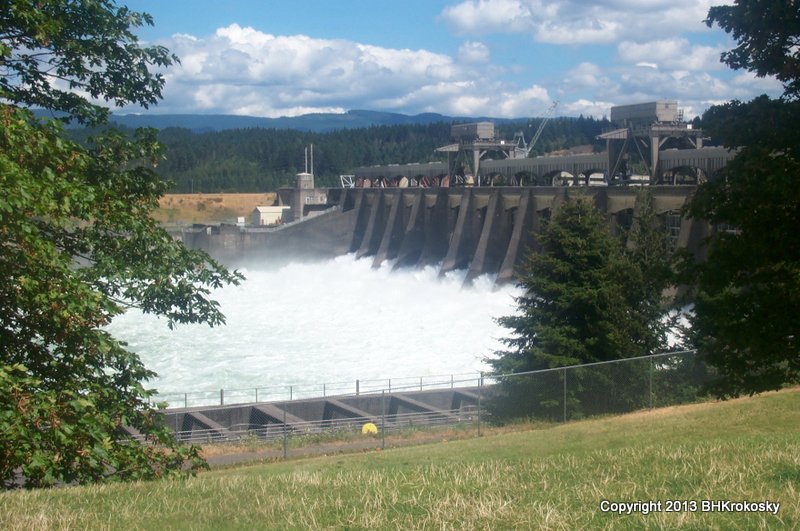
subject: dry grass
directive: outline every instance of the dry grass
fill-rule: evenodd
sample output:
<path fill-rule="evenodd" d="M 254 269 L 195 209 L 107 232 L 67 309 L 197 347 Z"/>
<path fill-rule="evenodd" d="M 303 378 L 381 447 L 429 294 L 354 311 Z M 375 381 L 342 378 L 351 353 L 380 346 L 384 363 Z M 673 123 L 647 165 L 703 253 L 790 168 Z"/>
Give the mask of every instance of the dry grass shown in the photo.
<path fill-rule="evenodd" d="M 197 223 L 210 224 L 226 222 L 235 222 L 237 217 L 242 216 L 249 220 L 253 209 L 257 206 L 270 206 L 275 204 L 277 200 L 277 193 L 261 193 L 201 194 L 166 194 L 159 202 L 160 207 L 153 215 L 159 222 L 167 224 L 190 224 Z"/>
<path fill-rule="evenodd" d="M 343 431 L 321 438 L 313 437 L 294 436 L 289 439 L 290 457 L 299 456 L 328 455 L 378 449 L 381 445 L 381 438 L 377 435 L 364 435 L 356 431 Z M 445 443 L 477 437 L 477 426 L 474 422 L 461 425 L 430 428 L 413 428 L 387 434 L 385 438 L 385 445 L 387 449 L 438 443 Z M 212 462 L 212 466 L 217 462 L 226 463 L 226 459 L 218 459 L 227 456 L 242 456 L 241 462 L 273 459 L 282 456 L 282 439 L 266 442 L 256 439 L 248 439 L 230 442 L 202 444 L 201 455 Z M 515 423 L 502 426 L 481 425 L 482 436 L 489 436 L 529 431 L 555 425 L 546 423 Z"/>
<path fill-rule="evenodd" d="M 800 527 L 800 392 L 787 391 L 744 400 L 679 407 L 657 415 L 638 414 L 570 423 L 549 428 L 491 435 L 476 439 L 372 453 L 300 460 L 209 472 L 194 479 L 0 494 L 0 529 L 64 529 L 68 528 L 155 529 L 527 529 L 539 528 L 566 529 L 764 529 Z M 622 514 L 601 513 L 599 506 L 603 499 L 623 502 L 681 500 L 773 501 L 781 503 L 779 514 L 687 511 Z"/>

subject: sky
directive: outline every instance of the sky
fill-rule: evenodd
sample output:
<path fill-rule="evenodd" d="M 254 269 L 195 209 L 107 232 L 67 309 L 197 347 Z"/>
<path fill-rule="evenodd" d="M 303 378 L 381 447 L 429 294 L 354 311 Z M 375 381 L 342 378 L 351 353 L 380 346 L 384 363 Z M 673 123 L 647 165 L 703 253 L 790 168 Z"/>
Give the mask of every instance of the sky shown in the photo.
<path fill-rule="evenodd" d="M 709 28 L 703 22 L 710 6 L 731 3 L 727 0 L 390 0 L 117 0 L 133 10 L 151 13 L 155 25 L 137 30 L 142 43 L 167 46 L 182 62 L 165 70 L 164 100 L 149 111 L 129 106 L 116 112 L 223 114 L 275 117 L 360 109 L 413 114 L 432 112 L 453 116 L 540 117 L 557 101 L 556 116 L 608 116 L 611 106 L 668 99 L 677 100 L 687 119 L 703 113 L 709 106 L 734 99 L 747 100 L 764 93 L 777 97 L 783 90 L 777 81 L 730 69 L 720 62 L 720 54 L 736 45 L 719 27 Z"/>

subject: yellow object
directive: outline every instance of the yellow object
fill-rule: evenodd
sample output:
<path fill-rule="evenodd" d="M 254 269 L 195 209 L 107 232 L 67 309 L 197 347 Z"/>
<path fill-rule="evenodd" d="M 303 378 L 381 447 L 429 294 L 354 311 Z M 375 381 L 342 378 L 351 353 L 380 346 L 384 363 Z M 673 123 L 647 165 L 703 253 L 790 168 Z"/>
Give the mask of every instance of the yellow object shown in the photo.
<path fill-rule="evenodd" d="M 368 422 L 363 425 L 361 431 L 363 435 L 377 434 L 378 432 L 377 426 L 373 423 L 372 422 Z"/>

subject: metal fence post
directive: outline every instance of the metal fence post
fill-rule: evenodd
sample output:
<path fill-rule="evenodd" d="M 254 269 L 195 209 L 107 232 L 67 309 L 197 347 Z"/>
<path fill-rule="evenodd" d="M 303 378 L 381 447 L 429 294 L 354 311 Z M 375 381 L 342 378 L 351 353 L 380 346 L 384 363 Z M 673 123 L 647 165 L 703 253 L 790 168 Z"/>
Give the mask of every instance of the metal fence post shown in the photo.
<path fill-rule="evenodd" d="M 288 432 L 286 422 L 286 409 L 284 404 L 283 413 L 283 458 L 287 460 L 288 452 Z"/>
<path fill-rule="evenodd" d="M 649 406 L 651 410 L 653 407 L 653 380 L 654 364 L 652 356 L 649 360 Z"/>
<path fill-rule="evenodd" d="M 323 383 L 323 397 L 326 397 L 326 384 Z"/>
<path fill-rule="evenodd" d="M 563 421 L 567 423 L 567 371 L 566 366 L 563 371 Z"/>
<path fill-rule="evenodd" d="M 477 415 L 477 426 L 478 436 L 481 437 L 481 402 L 483 382 L 483 372 L 481 372 L 481 377 L 480 377 L 478 394 Z"/>
<path fill-rule="evenodd" d="M 423 389 L 423 378 L 421 375 L 420 380 L 420 391 L 424 390 Z"/>
<path fill-rule="evenodd" d="M 224 389 L 220 389 L 220 405 L 224 405 Z"/>
<path fill-rule="evenodd" d="M 386 429 L 385 418 L 386 413 L 385 396 L 385 390 L 382 390 L 382 406 L 381 429 L 381 450 L 385 449 L 385 433 Z"/>
<path fill-rule="evenodd" d="M 292 401 L 293 399 L 293 387 L 291 384 L 289 387 L 289 400 Z"/>
<path fill-rule="evenodd" d="M 256 387 L 255 390 L 255 402 L 258 403 L 258 387 Z"/>
<path fill-rule="evenodd" d="M 358 396 L 360 393 L 360 382 L 357 378 L 356 383 L 356 395 Z"/>
<path fill-rule="evenodd" d="M 188 393 L 184 393 L 184 407 L 187 408 L 188 408 Z"/>

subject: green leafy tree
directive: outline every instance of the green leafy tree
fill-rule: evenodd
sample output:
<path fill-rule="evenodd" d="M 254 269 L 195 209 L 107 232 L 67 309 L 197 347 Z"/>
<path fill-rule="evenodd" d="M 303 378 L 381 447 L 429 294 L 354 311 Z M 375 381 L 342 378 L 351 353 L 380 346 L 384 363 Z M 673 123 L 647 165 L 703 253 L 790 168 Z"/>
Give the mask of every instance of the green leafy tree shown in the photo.
<path fill-rule="evenodd" d="M 516 373 L 645 355 L 666 347 L 666 331 L 654 321 L 660 321 L 663 309 L 656 312 L 666 280 L 651 273 L 657 269 L 655 258 L 642 251 L 636 256 L 627 253 L 619 239 L 611 234 L 604 216 L 586 198 L 567 199 L 539 236 L 542 251 L 528 253 L 518 280 L 526 292 L 517 299 L 519 313 L 499 318 L 498 322 L 512 332 L 512 336 L 503 340 L 509 350 L 496 353 L 497 357 L 489 361 L 498 374 Z M 613 381 L 646 383 L 641 371 L 647 366 L 620 365 L 607 371 L 596 369 L 579 376 L 579 381 L 573 382 L 570 401 L 583 404 L 580 411 L 588 414 L 595 407 L 606 412 L 635 405 L 631 394 L 608 392 Z M 532 409 L 549 416 L 558 415 L 561 384 L 554 372 L 540 376 L 506 379 L 505 398 L 499 401 L 496 411 L 512 416 L 530 414 Z M 648 234 L 643 223 L 641 239 Z M 651 276 L 647 279 L 643 266 Z"/>
<path fill-rule="evenodd" d="M 154 67 L 167 67 L 178 59 L 162 46 L 141 47 L 133 30 L 146 24 L 152 26 L 152 18 L 147 14 L 132 11 L 125 7 L 117 7 L 113 0 L 45 0 L 34 2 L 27 0 L 1 0 L 0 5 L 0 96 L 8 102 L 33 106 L 63 113 L 84 123 L 99 123 L 105 121 L 109 113 L 108 109 L 90 102 L 83 94 L 121 106 L 133 102 L 148 107 L 160 99 L 165 78 L 159 73 L 150 71 Z"/>
<path fill-rule="evenodd" d="M 800 94 L 800 9 L 794 0 L 736 0 L 733 5 L 714 6 L 710 8 L 705 22 L 710 27 L 716 24 L 732 36 L 738 42 L 736 47 L 722 54 L 721 61 L 734 69 L 746 69 L 761 77 L 774 76 L 783 83 L 786 95 L 795 98 Z"/>
<path fill-rule="evenodd" d="M 130 137 L 110 130 L 85 146 L 65 140 L 59 122 L 40 122 L 22 106 L 43 105 L 84 121 L 100 121 L 106 110 L 68 91 L 55 89 L 53 77 L 76 80 L 72 88 L 122 104 L 129 102 L 148 104 L 159 98 L 163 80 L 146 72 L 152 57 L 166 58 L 162 50 L 140 49 L 129 28 L 149 19 L 106 1 L 4 2 L 0 17 L 0 100 L 0 160 L 0 428 L 0 482 L 5 488 L 42 486 L 63 483 L 155 478 L 194 470 L 204 464 L 196 448 L 178 445 L 147 400 L 153 395 L 144 386 L 153 373 L 103 329 L 113 317 L 131 306 L 166 317 L 169 325 L 186 322 L 222 323 L 224 319 L 209 296 L 212 289 L 241 279 L 197 251 L 189 251 L 163 231 L 149 216 L 168 185 L 152 170 L 161 153 L 153 131 L 139 131 Z"/>
<path fill-rule="evenodd" d="M 796 125 L 800 122 L 800 82 L 798 64 L 798 43 L 800 39 L 800 9 L 795 2 L 780 1 L 760 2 L 741 0 L 730 6 L 715 6 L 709 12 L 706 23 L 719 25 L 737 39 L 737 46 L 721 57 L 731 68 L 745 68 L 760 76 L 775 75 L 784 85 L 784 96 L 779 101 L 762 96 L 748 103 L 734 102 L 711 108 L 703 117 L 703 127 L 728 147 L 738 147 L 739 151 L 720 176 L 700 186 L 689 208 L 689 215 L 707 220 L 717 229 L 709 241 L 708 260 L 702 263 L 688 262 L 684 268 L 690 283 L 695 284 L 692 335 L 701 355 L 717 369 L 718 377 L 713 390 L 722 397 L 772 390 L 800 380 L 800 329 L 797 318 L 800 313 L 800 240 L 796 231 L 800 223 L 800 188 L 796 185 L 800 171 L 800 133 Z"/>

